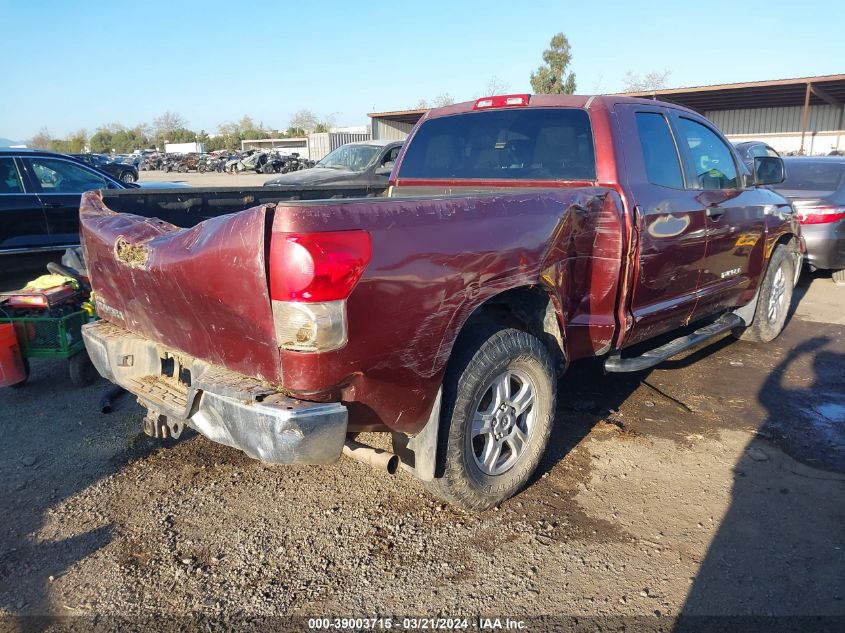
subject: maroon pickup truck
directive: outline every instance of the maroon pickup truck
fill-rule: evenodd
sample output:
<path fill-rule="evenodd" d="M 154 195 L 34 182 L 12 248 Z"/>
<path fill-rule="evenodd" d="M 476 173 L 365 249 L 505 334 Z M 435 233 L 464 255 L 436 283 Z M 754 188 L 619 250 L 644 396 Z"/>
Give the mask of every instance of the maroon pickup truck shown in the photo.
<path fill-rule="evenodd" d="M 179 436 L 185 426 L 266 462 L 327 464 L 346 453 L 394 471 L 398 462 L 444 500 L 469 509 L 485 509 L 516 493 L 528 481 L 547 445 L 554 419 L 557 383 L 573 360 L 602 355 L 607 372 L 640 371 L 725 333 L 762 343 L 777 337 L 784 324 L 803 251 L 797 222 L 787 201 L 764 186 L 784 178 L 780 158 L 759 157 L 751 175 L 720 132 L 700 114 L 668 103 L 609 96 L 507 95 L 432 110 L 416 125 L 396 162 L 386 197 L 286 202 L 258 206 L 182 229 L 160 220 L 110 210 L 123 194 L 86 193 L 80 210 L 83 242 L 101 321 L 85 326 L 86 347 L 99 373 L 137 395 L 148 411 L 144 430 L 155 436 Z M 362 431 L 392 432 L 393 452 L 379 451 L 350 439 Z M 683 327 L 683 335 L 657 345 L 643 342 Z"/>

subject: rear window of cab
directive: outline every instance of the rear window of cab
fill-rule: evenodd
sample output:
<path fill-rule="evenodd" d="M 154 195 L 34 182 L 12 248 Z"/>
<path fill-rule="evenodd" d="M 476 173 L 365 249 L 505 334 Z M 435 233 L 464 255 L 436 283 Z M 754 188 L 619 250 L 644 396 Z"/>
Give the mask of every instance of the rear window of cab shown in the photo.
<path fill-rule="evenodd" d="M 435 118 L 425 121 L 412 138 L 401 164 L 398 177 L 410 179 L 449 179 L 494 180 L 524 179 L 537 180 L 596 180 L 594 144 L 589 116 L 585 110 L 573 108 L 510 108 L 498 110 L 488 110 Z"/>

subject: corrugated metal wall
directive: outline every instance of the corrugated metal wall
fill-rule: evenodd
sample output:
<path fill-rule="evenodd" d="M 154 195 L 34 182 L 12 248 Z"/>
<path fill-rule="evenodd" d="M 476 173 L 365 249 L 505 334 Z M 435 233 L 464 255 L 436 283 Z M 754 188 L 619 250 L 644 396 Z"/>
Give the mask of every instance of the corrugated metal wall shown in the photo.
<path fill-rule="evenodd" d="M 408 136 L 414 125 L 413 123 L 406 123 L 375 118 L 372 121 L 372 133 L 373 139 L 394 140 L 403 140 Z"/>
<path fill-rule="evenodd" d="M 798 151 L 801 147 L 801 119 L 803 106 L 712 111 L 704 113 L 734 142 L 755 140 L 764 141 L 781 153 Z M 810 106 L 807 128 L 804 140 L 804 152 L 811 155 L 826 154 L 832 150 L 845 147 L 845 132 L 842 128 L 842 112 L 839 108 L 827 104 Z"/>
<path fill-rule="evenodd" d="M 707 112 L 704 114 L 726 134 L 792 133 L 800 133 L 803 106 L 764 108 L 733 110 L 726 110 Z M 831 105 L 810 105 L 808 128 L 808 132 L 834 131 L 838 129 L 839 125 L 840 110 Z"/>
<path fill-rule="evenodd" d="M 309 151 L 311 160 L 319 160 L 335 149 L 346 143 L 366 141 L 371 139 L 371 135 L 366 133 L 326 132 L 310 134 L 308 138 Z"/>

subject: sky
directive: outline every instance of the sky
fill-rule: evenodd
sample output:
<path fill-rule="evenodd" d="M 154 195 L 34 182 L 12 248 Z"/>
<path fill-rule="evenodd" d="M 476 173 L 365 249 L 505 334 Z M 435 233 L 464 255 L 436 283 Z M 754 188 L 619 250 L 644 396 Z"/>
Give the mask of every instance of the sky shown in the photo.
<path fill-rule="evenodd" d="M 564 32 L 571 43 L 578 94 L 620 91 L 626 70 L 639 74 L 670 69 L 668 85 L 674 87 L 845 73 L 845 54 L 841 46 L 845 0 L 709 0 L 698 2 L 636 0 L 591 2 L 513 0 L 385 2 L 317 0 L 201 0 L 144 0 L 133 2 L 90 0 L 0 0 L 0 137 L 25 141 L 44 127 L 56 138 L 83 128 L 92 134 L 100 124 L 119 123 L 130 127 L 149 122 L 167 110 L 183 115 L 192 129 L 216 133 L 218 124 L 248 115 L 272 129 L 285 129 L 293 112 L 305 107 L 341 126 L 367 125 L 367 112 L 405 109 L 446 92 L 460 102 L 481 96 L 493 76 L 515 93 L 530 92 L 529 75 L 542 61 L 542 53 L 555 33 Z"/>

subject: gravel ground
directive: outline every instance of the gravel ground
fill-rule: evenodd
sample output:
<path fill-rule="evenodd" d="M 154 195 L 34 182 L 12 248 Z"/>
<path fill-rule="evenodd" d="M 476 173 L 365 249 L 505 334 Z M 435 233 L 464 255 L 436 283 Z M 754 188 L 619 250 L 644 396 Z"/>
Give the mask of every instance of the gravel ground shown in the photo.
<path fill-rule="evenodd" d="M 140 171 L 139 176 L 139 182 L 184 182 L 196 187 L 255 186 L 261 186 L 268 180 L 272 179 L 276 175 L 257 174 L 253 172 L 247 173 L 233 173 L 235 174 L 211 172 L 204 173 L 192 172 L 185 173 L 156 171 Z"/>
<path fill-rule="evenodd" d="M 0 614 L 275 616 L 381 615 L 640 616 L 691 614 L 770 615 L 845 615 L 845 397 L 842 386 L 845 339 L 841 319 L 845 290 L 820 277 L 805 279 L 800 308 L 780 338 L 765 348 L 729 339 L 642 375 L 603 375 L 595 362 L 576 363 L 562 381 L 557 425 L 550 451 L 534 481 L 523 493 L 490 511 L 472 515 L 431 499 L 404 473 L 391 477 L 347 459 L 327 467 L 278 467 L 262 464 L 195 434 L 164 445 L 141 434 L 142 410 L 127 396 L 110 415 L 99 414 L 98 401 L 108 384 L 74 390 L 63 363 L 34 362 L 32 380 L 23 390 L 0 389 L 0 514 Z M 384 439 L 370 434 L 362 439 L 376 444 Z"/>

